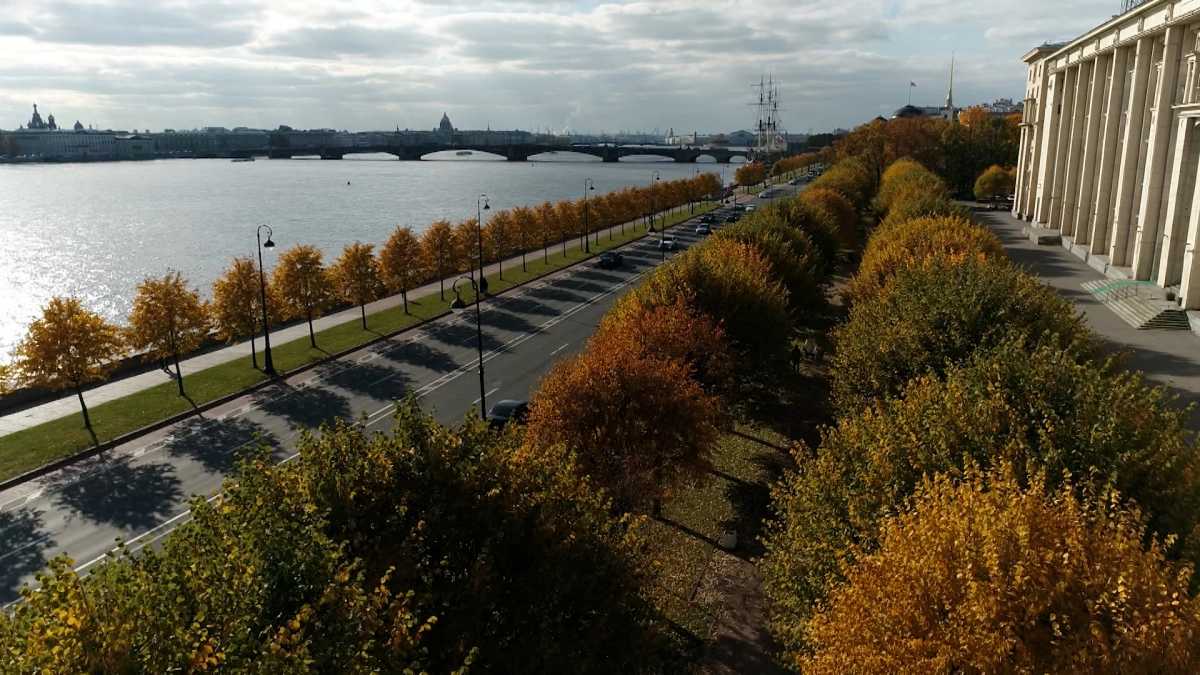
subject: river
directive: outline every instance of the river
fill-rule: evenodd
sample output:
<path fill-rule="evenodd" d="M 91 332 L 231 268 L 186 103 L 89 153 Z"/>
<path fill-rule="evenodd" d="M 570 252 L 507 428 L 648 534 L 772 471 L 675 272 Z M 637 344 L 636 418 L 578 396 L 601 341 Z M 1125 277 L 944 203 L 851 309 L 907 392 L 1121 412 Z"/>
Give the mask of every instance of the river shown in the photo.
<path fill-rule="evenodd" d="M 493 161 L 477 156 L 403 163 L 388 155 L 352 155 L 341 161 L 305 159 L 234 162 L 219 159 L 67 164 L 0 165 L 0 364 L 9 360 L 11 351 L 43 304 L 53 296 L 78 296 L 86 307 L 121 325 L 129 311 L 137 283 L 148 276 L 161 276 L 169 269 L 177 269 L 208 298 L 213 281 L 235 256 L 254 254 L 256 226 L 264 223 L 273 229 L 277 252 L 299 243 L 317 245 L 331 262 L 352 241 L 381 244 L 397 225 L 409 225 L 419 232 L 438 219 L 458 220 L 475 217 L 476 196 L 487 193 L 493 210 L 581 196 L 585 178 L 593 178 L 597 194 L 650 183 L 656 170 L 663 180 L 692 176 L 694 170 L 720 172 L 722 165 L 713 163 L 683 164 L 634 158 L 608 164 L 583 156 L 572 162 L 561 156 L 534 162 Z M 733 166 L 725 165 L 724 180 L 731 181 Z M 265 253 L 265 266 L 273 266 L 274 253 Z"/>

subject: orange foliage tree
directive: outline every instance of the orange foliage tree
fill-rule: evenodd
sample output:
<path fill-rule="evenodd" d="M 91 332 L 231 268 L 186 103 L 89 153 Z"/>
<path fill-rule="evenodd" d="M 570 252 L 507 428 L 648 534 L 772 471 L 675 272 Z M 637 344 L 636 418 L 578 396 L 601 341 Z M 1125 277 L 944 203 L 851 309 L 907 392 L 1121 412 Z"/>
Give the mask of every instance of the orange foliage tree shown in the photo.
<path fill-rule="evenodd" d="M 128 319 L 130 325 L 126 331 L 126 339 L 132 349 L 144 352 L 144 359 L 174 360 L 179 396 L 185 396 L 182 376 L 179 365 L 179 357 L 198 348 L 208 333 L 208 309 L 201 299 L 197 290 L 187 288 L 187 282 L 178 271 L 171 270 L 161 280 L 148 278 L 138 285 L 132 311 Z"/>
<path fill-rule="evenodd" d="M 258 368 L 255 343 L 256 332 L 263 315 L 262 303 L 263 291 L 260 273 L 252 256 L 235 257 L 230 267 L 225 269 L 221 278 L 214 281 L 211 308 L 212 320 L 218 336 L 230 342 L 246 336 L 250 337 L 252 352 L 252 367 Z M 275 296 L 274 284 L 266 286 L 268 319 L 271 325 L 277 324 L 281 304 Z"/>
<path fill-rule="evenodd" d="M 477 267 L 483 268 L 480 259 L 480 247 L 479 238 L 483 235 L 479 232 L 476 219 L 461 220 L 453 229 L 455 248 L 455 262 L 457 270 L 472 274 Z"/>
<path fill-rule="evenodd" d="M 89 383 L 106 379 L 116 366 L 125 349 L 119 330 L 98 315 L 83 308 L 79 300 L 74 298 L 52 298 L 42 310 L 42 315 L 29 326 L 26 336 L 18 345 L 15 352 L 16 360 L 13 368 L 23 386 L 43 387 L 55 392 L 69 387 L 74 390 L 80 403 L 85 426 L 95 443 L 99 442 L 93 429 L 81 389 Z M 7 372 L 0 372 L 0 388 L 4 387 L 9 380 Z"/>
<path fill-rule="evenodd" d="M 405 314 L 408 313 L 407 291 L 412 289 L 424 279 L 428 266 L 425 254 L 420 242 L 409 226 L 396 228 L 381 249 L 377 261 L 380 280 L 390 292 L 401 292 Z"/>
<path fill-rule="evenodd" d="M 526 253 L 534 248 L 539 243 L 544 242 L 539 237 L 538 224 L 533 210 L 526 206 L 515 207 L 512 212 L 513 238 L 517 248 L 521 254 L 523 271 L 527 271 L 526 262 Z"/>
<path fill-rule="evenodd" d="M 1200 665 L 1194 645 L 1200 633 L 1197 604 L 1187 595 L 1191 568 L 1176 569 L 1166 560 L 1161 542 L 1146 542 L 1139 514 L 1112 497 L 1093 502 L 1079 498 L 1073 490 L 1048 491 L 1040 479 L 1025 489 L 1004 469 L 987 474 L 970 470 L 964 483 L 942 475 L 924 484 L 909 509 L 883 524 L 880 549 L 847 570 L 847 579 L 812 622 L 813 653 L 789 655 L 803 673 L 1070 672 L 1195 673 Z"/>
<path fill-rule="evenodd" d="M 374 245 L 355 242 L 344 247 L 342 254 L 332 267 L 331 272 L 339 295 L 346 301 L 360 306 L 363 330 L 367 330 L 365 314 L 365 304 L 378 298 L 380 286 L 379 273 L 373 252 Z"/>
<path fill-rule="evenodd" d="M 735 170 L 734 174 L 734 178 L 737 183 L 742 186 L 747 187 L 763 183 L 767 177 L 767 172 L 765 166 L 758 162 L 751 162 Z"/>
<path fill-rule="evenodd" d="M 512 253 L 514 238 L 512 213 L 507 210 L 499 210 L 494 213 L 483 229 L 483 236 L 485 248 L 485 255 L 490 259 L 498 262 L 498 277 L 503 280 L 503 259 Z"/>
<path fill-rule="evenodd" d="M 456 264 L 456 248 L 454 231 L 448 220 L 440 220 L 433 223 L 423 234 L 421 238 L 421 246 L 426 260 L 430 263 L 431 269 L 438 279 L 440 287 L 440 298 L 445 301 L 444 282 L 449 273 L 455 270 Z"/>
<path fill-rule="evenodd" d="M 313 245 L 296 245 L 283 253 L 272 275 L 272 286 L 276 291 L 286 315 L 292 318 L 304 318 L 308 324 L 311 348 L 317 348 L 312 322 L 336 303 L 332 277 L 323 265 L 323 253 Z"/>
<path fill-rule="evenodd" d="M 798 199 L 826 212 L 835 226 L 840 244 L 843 248 L 854 248 L 858 241 L 858 234 L 859 216 L 852 202 L 843 194 L 835 190 L 827 188 L 810 188 L 798 194 Z"/>

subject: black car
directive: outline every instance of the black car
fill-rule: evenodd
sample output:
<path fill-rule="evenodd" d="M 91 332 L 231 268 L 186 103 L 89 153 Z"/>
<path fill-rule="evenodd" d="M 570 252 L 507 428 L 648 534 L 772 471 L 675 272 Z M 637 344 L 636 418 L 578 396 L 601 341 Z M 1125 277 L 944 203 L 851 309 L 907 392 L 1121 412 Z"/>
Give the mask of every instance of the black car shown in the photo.
<path fill-rule="evenodd" d="M 600 267 L 609 268 L 613 268 L 621 266 L 623 263 L 623 256 L 620 252 L 612 251 L 606 251 L 601 253 L 596 264 Z"/>
<path fill-rule="evenodd" d="M 522 424 L 526 421 L 530 411 L 529 404 L 523 401 L 511 400 L 502 400 L 491 407 L 486 416 L 489 426 L 494 429 L 501 429 L 509 423 Z"/>
<path fill-rule="evenodd" d="M 723 220 L 727 223 L 735 223 L 739 221 L 739 216 L 735 213 L 725 216 L 727 217 Z"/>
<path fill-rule="evenodd" d="M 736 203 L 731 207 L 736 211 L 740 211 L 745 210 L 746 206 L 742 203 Z"/>
<path fill-rule="evenodd" d="M 699 222 L 702 223 L 712 223 L 716 221 L 713 215 L 709 213 L 705 213 L 700 217 Z"/>

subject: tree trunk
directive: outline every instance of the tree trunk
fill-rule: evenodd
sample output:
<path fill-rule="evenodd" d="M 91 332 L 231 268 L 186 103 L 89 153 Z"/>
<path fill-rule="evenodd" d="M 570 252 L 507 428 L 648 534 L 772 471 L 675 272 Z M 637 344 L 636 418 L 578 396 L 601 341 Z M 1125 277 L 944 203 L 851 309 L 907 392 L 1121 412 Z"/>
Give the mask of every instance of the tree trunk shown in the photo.
<path fill-rule="evenodd" d="M 186 397 L 183 385 L 178 354 L 174 354 L 174 361 L 179 395 L 182 397 Z"/>
<path fill-rule="evenodd" d="M 258 365 L 257 360 L 255 342 L 255 336 L 253 331 L 251 335 L 252 359 L 252 366 L 254 369 L 258 369 Z"/>
<path fill-rule="evenodd" d="M 315 341 L 315 335 L 312 323 L 312 315 L 310 310 L 307 315 L 307 321 L 309 329 L 310 335 L 310 344 L 313 349 L 317 349 L 317 345 Z"/>
<path fill-rule="evenodd" d="M 367 330 L 367 326 L 365 312 L 365 303 L 360 303 L 360 307 L 362 324 L 363 330 Z"/>
<path fill-rule="evenodd" d="M 98 445 L 98 439 L 93 429 L 91 424 L 88 410 L 82 394 L 82 387 L 77 385 L 75 388 L 77 393 L 78 399 L 80 403 L 85 426 L 92 438 L 94 445 Z"/>
<path fill-rule="evenodd" d="M 406 315 L 409 314 L 407 299 L 407 293 L 406 289 L 401 291 L 404 307 L 404 311 Z"/>
<path fill-rule="evenodd" d="M 445 301 L 444 288 L 444 276 L 439 279 L 440 289 L 440 294 L 441 300 Z"/>
<path fill-rule="evenodd" d="M 503 278 L 503 270 L 502 266 L 503 262 L 501 258 L 498 261 L 498 277 L 501 281 Z M 483 275 L 483 270 L 481 265 L 481 278 Z"/>
<path fill-rule="evenodd" d="M 523 272 L 527 272 L 526 263 L 526 251 L 522 249 L 522 264 Z"/>
<path fill-rule="evenodd" d="M 548 242 L 545 242 L 544 245 L 543 249 L 544 257 L 544 264 L 548 264 Z"/>

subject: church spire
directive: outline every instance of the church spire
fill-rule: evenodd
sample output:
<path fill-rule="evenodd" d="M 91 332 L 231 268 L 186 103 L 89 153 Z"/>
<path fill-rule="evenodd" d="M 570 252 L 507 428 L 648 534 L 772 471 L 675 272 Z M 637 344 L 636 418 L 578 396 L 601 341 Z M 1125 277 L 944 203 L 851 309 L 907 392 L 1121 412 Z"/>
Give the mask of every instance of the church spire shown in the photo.
<path fill-rule="evenodd" d="M 946 104 L 946 108 L 952 110 L 953 108 L 953 87 L 954 65 L 954 54 L 952 51 L 952 60 L 951 64 L 949 86 Z"/>

